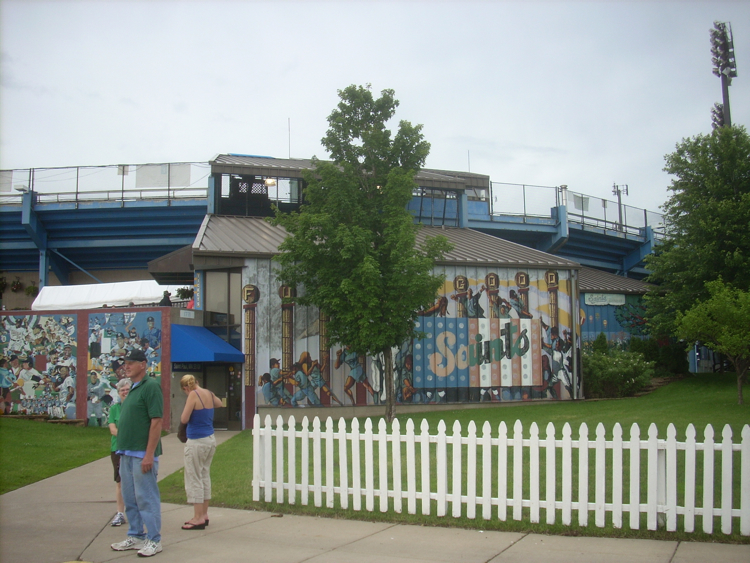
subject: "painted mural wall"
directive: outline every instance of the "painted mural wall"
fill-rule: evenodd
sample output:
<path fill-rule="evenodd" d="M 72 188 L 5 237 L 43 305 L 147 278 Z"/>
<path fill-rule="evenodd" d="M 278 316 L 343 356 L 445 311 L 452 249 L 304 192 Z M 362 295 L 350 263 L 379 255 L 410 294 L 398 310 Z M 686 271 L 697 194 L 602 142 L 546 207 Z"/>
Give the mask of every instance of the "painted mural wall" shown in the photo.
<path fill-rule="evenodd" d="M 581 295 L 581 317 L 582 323 L 581 330 L 582 348 L 585 350 L 591 347 L 600 333 L 604 333 L 612 346 L 626 348 L 631 337 L 645 337 L 645 306 L 641 295 L 587 293 Z"/>
<path fill-rule="evenodd" d="M 579 381 L 572 369 L 573 324 L 570 271 L 562 270 L 447 267 L 441 270 L 446 279 L 432 307 L 419 316 L 416 327 L 422 337 L 406 343 L 393 353 L 397 403 L 424 404 L 571 398 Z M 243 284 L 252 296 L 251 317 L 246 317 L 246 326 L 253 326 L 246 343 L 252 350 L 247 356 L 251 369 L 246 383 L 255 385 L 256 404 L 260 406 L 353 405 L 382 404 L 385 400 L 383 361 L 381 357 L 362 357 L 345 347 L 331 346 L 325 333 L 325 321 L 314 308 L 282 303 L 282 296 L 293 297 L 292 289 L 281 286 L 276 278 L 271 261 L 249 259 L 243 273 Z"/>
<path fill-rule="evenodd" d="M 26 313 L 4 315 L 0 317 L 0 379 L 2 399 L 0 406 L 4 414 L 46 415 L 53 418 L 88 419 L 89 425 L 106 425 L 110 406 L 118 399 L 115 387 L 117 381 L 125 376 L 123 357 L 132 349 L 143 349 L 148 359 L 148 375 L 159 378 L 161 374 L 162 316 L 160 311 L 141 311 L 111 309 L 61 314 L 46 314 L 34 315 Z M 85 333 L 78 324 L 84 322 Z M 85 403 L 85 413 L 81 407 Z"/>

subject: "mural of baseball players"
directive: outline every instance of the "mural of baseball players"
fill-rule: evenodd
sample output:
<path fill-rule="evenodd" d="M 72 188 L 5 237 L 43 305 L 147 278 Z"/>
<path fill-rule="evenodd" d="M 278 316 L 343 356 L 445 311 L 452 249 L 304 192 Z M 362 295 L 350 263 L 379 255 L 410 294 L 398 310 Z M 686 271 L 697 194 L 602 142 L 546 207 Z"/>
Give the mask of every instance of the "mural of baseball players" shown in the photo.
<path fill-rule="evenodd" d="M 161 314 L 157 312 L 120 312 L 96 311 L 89 315 L 88 339 L 80 344 L 88 347 L 88 366 L 77 366 L 78 344 L 76 340 L 79 315 L 3 315 L 0 320 L 0 408 L 4 414 L 45 415 L 55 418 L 87 418 L 89 425 L 105 426 L 110 406 L 116 398 L 115 386 L 117 381 L 125 376 L 122 357 L 134 348 L 143 349 L 148 359 L 148 374 L 155 377 L 160 376 L 161 366 Z M 79 371 L 86 379 L 86 414 L 76 412 L 77 387 L 76 382 Z"/>
<path fill-rule="evenodd" d="M 3 414 L 34 415 L 44 415 L 54 418 L 75 418 L 75 389 L 77 344 L 75 340 L 77 323 L 76 315 L 3 315 L 0 319 L 0 407 Z"/>
<path fill-rule="evenodd" d="M 568 271 L 500 269 L 445 267 L 446 280 L 431 306 L 419 312 L 415 329 L 421 336 L 393 350 L 395 400 L 399 403 L 485 402 L 539 399 L 565 399 L 573 396 L 572 336 L 573 324 L 571 285 Z M 291 330 L 285 331 L 289 365 L 283 374 L 278 364 L 260 378 L 260 389 L 266 404 L 281 406 L 317 405 L 330 392 L 329 405 L 340 404 L 335 393 L 345 394 L 351 405 L 378 404 L 384 399 L 384 369 L 382 357 L 364 358 L 345 346 L 330 350 L 332 366 L 324 359 L 328 352 L 320 350 L 321 341 L 310 322 L 295 323 L 296 310 L 292 315 L 286 306 L 286 326 L 304 326 L 290 338 Z M 324 378 L 318 376 L 312 354 L 324 358 L 318 367 L 321 374 L 331 373 L 325 386 L 316 384 Z M 284 349 L 282 339 L 270 346 Z M 291 359 L 292 349 L 299 361 Z"/>

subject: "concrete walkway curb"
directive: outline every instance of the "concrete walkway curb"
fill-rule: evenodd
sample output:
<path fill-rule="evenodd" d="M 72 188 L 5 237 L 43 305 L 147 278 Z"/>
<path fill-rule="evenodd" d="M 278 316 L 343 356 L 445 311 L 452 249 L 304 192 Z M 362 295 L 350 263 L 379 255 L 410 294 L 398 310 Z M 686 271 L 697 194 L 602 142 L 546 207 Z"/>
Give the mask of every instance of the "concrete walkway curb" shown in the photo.
<path fill-rule="evenodd" d="M 211 508 L 209 528 L 198 531 L 183 531 L 179 527 L 192 516 L 192 506 L 162 504 L 162 552 L 154 557 L 162 563 L 220 562 L 305 563 L 425 563 L 429 562 L 484 563 L 538 562 L 575 563 L 625 562 L 630 563 L 750 563 L 750 545 L 738 545 L 644 540 L 550 536 L 504 532 L 492 532 L 320 518 L 218 508 Z M 78 560 L 100 563 L 112 561 L 141 561 L 135 551 L 115 552 L 108 546 L 125 538 L 126 527 L 113 528 L 108 525 L 115 511 L 111 463 L 105 458 L 65 473 L 0 496 L 0 560 L 4 563 L 59 563 Z M 164 477 L 182 468 L 182 446 L 173 434 L 163 438 L 164 453 L 160 460 L 160 476 Z M 233 432 L 216 432 L 217 442 L 221 443 L 237 433 Z"/>

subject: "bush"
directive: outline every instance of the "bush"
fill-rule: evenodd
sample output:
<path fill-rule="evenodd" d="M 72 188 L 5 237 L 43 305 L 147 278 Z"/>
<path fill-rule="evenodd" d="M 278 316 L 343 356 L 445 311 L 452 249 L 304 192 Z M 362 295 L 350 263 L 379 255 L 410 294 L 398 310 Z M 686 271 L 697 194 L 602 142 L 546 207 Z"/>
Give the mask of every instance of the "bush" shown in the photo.
<path fill-rule="evenodd" d="M 586 398 L 616 398 L 632 396 L 649 384 L 654 374 L 654 363 L 646 361 L 642 353 L 612 350 L 608 353 L 596 352 L 582 355 L 583 387 Z"/>
<path fill-rule="evenodd" d="M 686 345 L 684 342 L 670 342 L 660 347 L 657 361 L 657 365 L 662 368 L 673 374 L 681 375 L 689 372 L 689 363 L 687 358 Z"/>
<path fill-rule="evenodd" d="M 609 344 L 606 336 L 602 331 L 594 341 L 592 347 L 593 353 L 607 354 L 609 351 Z"/>
<path fill-rule="evenodd" d="M 687 373 L 689 366 L 684 343 L 668 341 L 658 341 L 654 338 L 643 339 L 635 338 L 631 338 L 629 348 L 631 352 L 637 352 L 642 353 L 647 361 L 655 363 L 655 369 L 659 376 L 664 376 L 681 375 Z"/>

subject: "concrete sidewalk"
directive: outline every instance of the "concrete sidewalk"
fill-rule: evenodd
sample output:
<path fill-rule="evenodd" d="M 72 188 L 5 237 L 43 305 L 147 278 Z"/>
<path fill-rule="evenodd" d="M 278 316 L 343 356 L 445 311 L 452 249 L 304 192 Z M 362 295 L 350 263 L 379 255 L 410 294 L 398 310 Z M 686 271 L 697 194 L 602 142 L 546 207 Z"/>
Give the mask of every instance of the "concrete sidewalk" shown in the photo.
<path fill-rule="evenodd" d="M 750 546 L 666 541 L 568 537 L 499 532 L 487 532 L 318 518 L 216 508 L 210 508 L 210 527 L 201 531 L 183 531 L 179 527 L 192 516 L 192 506 L 164 504 L 162 508 L 162 553 L 155 556 L 155 561 L 185 563 L 196 562 L 339 563 L 354 561 L 368 563 L 448 562 L 473 563 L 545 562 L 566 563 L 622 562 L 643 563 L 746 563 L 750 562 Z M 142 561 L 134 551 L 114 552 L 109 545 L 125 538 L 127 527 L 111 528 L 109 522 L 115 511 L 111 463 L 107 458 L 12 492 L 0 497 L 0 560 L 4 563 L 59 563 L 76 560 L 100 563 L 111 561 Z M 160 461 L 160 476 L 166 476 L 182 467 L 182 446 L 173 434 L 163 438 L 164 454 Z M 236 433 L 217 431 L 217 441 L 221 443 Z"/>

